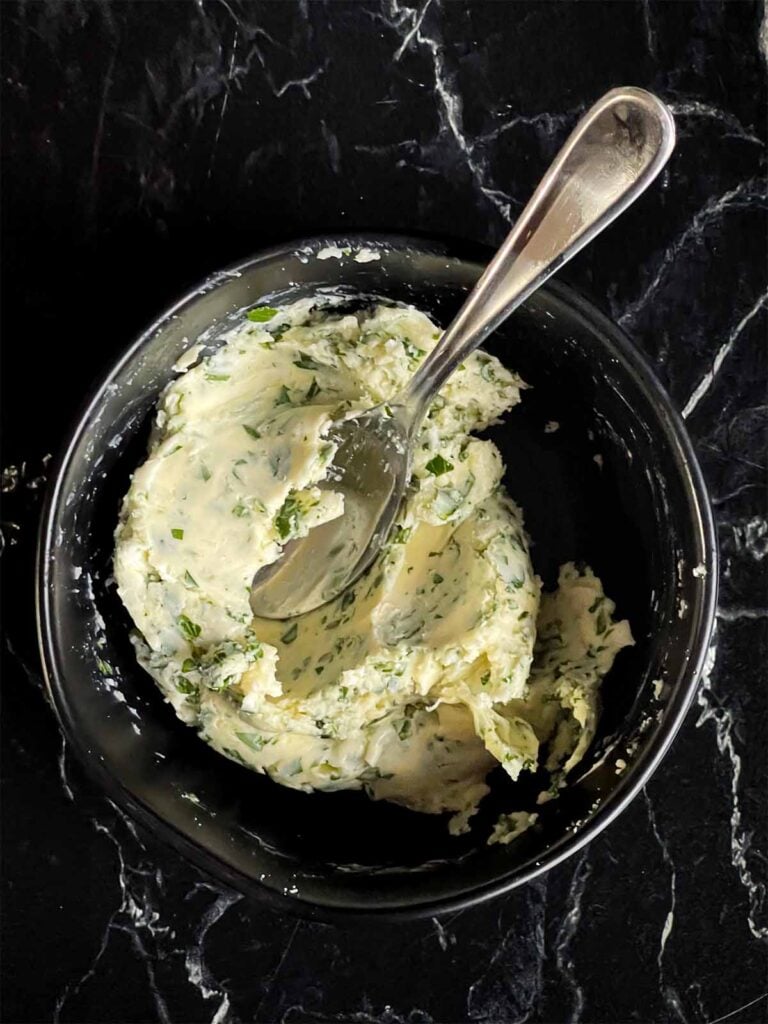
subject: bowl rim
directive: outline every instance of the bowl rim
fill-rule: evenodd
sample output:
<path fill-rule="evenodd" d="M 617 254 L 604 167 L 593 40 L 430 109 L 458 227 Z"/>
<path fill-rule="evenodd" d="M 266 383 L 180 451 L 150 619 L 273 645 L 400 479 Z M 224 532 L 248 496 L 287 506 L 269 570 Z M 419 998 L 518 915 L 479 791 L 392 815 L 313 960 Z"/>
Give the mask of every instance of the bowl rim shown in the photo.
<path fill-rule="evenodd" d="M 655 738 L 633 764 L 624 786 L 608 795 L 590 819 L 532 864 L 475 886 L 458 895 L 432 898 L 426 902 L 397 904 L 357 901 L 327 903 L 295 896 L 285 896 L 260 883 L 196 843 L 130 791 L 91 754 L 80 739 L 69 704 L 63 670 L 58 657 L 51 580 L 52 552 L 64 480 L 76 448 L 108 387 L 146 343 L 190 303 L 260 263 L 294 255 L 299 249 L 317 252 L 327 246 L 425 251 L 478 266 L 494 251 L 475 242 L 396 233 L 354 231 L 305 237 L 266 248 L 212 273 L 166 308 L 144 329 L 91 388 L 55 460 L 41 512 L 37 542 L 35 606 L 38 647 L 47 694 L 63 734 L 90 775 L 119 806 L 197 866 L 241 892 L 305 918 L 342 922 L 367 918 L 403 920 L 462 910 L 502 895 L 533 880 L 585 847 L 625 810 L 651 778 L 668 751 L 685 718 L 706 667 L 716 623 L 719 554 L 714 520 L 706 484 L 683 419 L 644 355 L 621 328 L 574 288 L 551 279 L 539 290 L 552 294 L 587 322 L 593 332 L 607 337 L 628 363 L 645 398 L 658 413 L 688 500 L 692 524 L 706 574 L 690 606 L 688 659 L 681 670 Z"/>

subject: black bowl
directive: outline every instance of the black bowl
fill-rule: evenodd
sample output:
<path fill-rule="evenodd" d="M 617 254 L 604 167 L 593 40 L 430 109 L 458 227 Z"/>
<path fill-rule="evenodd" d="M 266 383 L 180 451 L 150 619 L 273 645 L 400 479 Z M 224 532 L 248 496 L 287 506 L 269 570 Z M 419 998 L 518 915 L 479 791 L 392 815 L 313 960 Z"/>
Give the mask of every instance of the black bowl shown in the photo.
<path fill-rule="evenodd" d="M 482 270 L 482 263 L 460 257 L 450 245 L 401 237 L 365 235 L 315 239 L 268 251 L 210 278 L 171 308 L 135 342 L 96 391 L 61 458 L 43 518 L 39 555 L 38 612 L 40 641 L 50 695 L 70 742 L 113 799 L 203 867 L 230 884 L 308 914 L 329 918 L 357 913 L 433 914 L 490 898 L 532 878 L 582 847 L 626 807 L 655 770 L 682 721 L 701 672 L 714 622 L 718 552 L 705 487 L 682 422 L 646 363 L 619 329 L 573 292 L 555 283 L 537 293 L 494 335 L 488 347 L 533 386 L 506 421 L 489 432 L 505 456 L 507 490 L 524 507 L 536 571 L 551 585 L 560 563 L 571 559 L 591 564 L 631 625 L 637 645 L 621 653 L 603 686 L 604 707 L 596 740 L 561 797 L 542 806 L 538 824 L 509 846 L 488 846 L 486 840 L 498 811 L 533 805 L 535 786 L 513 785 L 499 772 L 468 836 L 449 837 L 444 818 L 421 815 L 353 793 L 307 795 L 290 791 L 219 756 L 179 721 L 136 662 L 128 637 L 130 624 L 111 580 L 113 530 L 130 474 L 143 457 L 152 409 L 178 355 L 205 330 L 210 339 L 244 306 L 263 300 L 279 303 L 331 287 L 412 302 L 445 326 Z M 320 261 L 316 254 L 330 244 L 353 253 Z M 360 263 L 353 257 L 362 245 L 374 250 L 379 259 Z"/>

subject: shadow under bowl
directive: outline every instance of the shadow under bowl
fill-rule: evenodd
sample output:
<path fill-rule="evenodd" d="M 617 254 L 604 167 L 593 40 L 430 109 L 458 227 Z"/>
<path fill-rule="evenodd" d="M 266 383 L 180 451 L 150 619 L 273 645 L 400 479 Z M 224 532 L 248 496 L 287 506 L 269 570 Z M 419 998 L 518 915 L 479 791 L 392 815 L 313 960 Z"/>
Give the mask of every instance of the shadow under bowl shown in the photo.
<path fill-rule="evenodd" d="M 43 516 L 38 564 L 38 618 L 41 649 L 50 695 L 69 741 L 116 802 L 221 881 L 306 915 L 330 919 L 366 914 L 419 915 L 457 909 L 504 892 L 560 862 L 598 834 L 636 796 L 666 751 L 694 694 L 708 648 L 716 604 L 717 548 L 705 486 L 682 422 L 643 358 L 619 329 L 573 291 L 554 283 L 537 292 L 484 346 L 531 384 L 518 407 L 488 433 L 503 453 L 508 491 L 524 510 L 535 569 L 551 587 L 562 561 L 584 561 L 594 569 L 632 628 L 637 646 L 622 652 L 603 684 L 603 711 L 595 741 L 560 797 L 540 807 L 538 823 L 508 846 L 486 845 L 493 822 L 502 810 L 533 808 L 538 787 L 532 782 L 513 785 L 499 770 L 468 835 L 450 837 L 444 816 L 420 815 L 357 793 L 305 794 L 288 790 L 219 756 L 179 721 L 136 661 L 128 636 L 131 625 L 111 579 L 114 526 L 130 475 L 144 457 L 152 411 L 179 355 L 201 335 L 212 341 L 247 305 L 288 302 L 329 288 L 412 303 L 446 326 L 484 266 L 447 243 L 368 234 L 312 239 L 267 251 L 208 279 L 159 318 L 122 357 L 93 395 L 58 464 Z M 327 245 L 351 252 L 340 257 L 316 258 Z M 378 257 L 365 263 L 353 258 L 363 246 Z"/>

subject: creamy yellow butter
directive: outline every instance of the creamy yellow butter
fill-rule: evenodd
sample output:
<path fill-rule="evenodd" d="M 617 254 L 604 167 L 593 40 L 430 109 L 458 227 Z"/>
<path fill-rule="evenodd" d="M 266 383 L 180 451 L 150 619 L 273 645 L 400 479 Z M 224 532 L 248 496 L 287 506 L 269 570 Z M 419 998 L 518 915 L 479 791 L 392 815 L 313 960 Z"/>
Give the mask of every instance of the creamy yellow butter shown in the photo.
<path fill-rule="evenodd" d="M 579 762 L 595 730 L 599 684 L 619 649 L 632 641 L 627 622 L 613 623 L 613 605 L 592 573 L 564 566 L 557 593 L 540 598 L 540 582 L 533 572 L 521 512 L 501 488 L 502 460 L 492 442 L 471 437 L 518 402 L 522 381 L 483 351 L 473 354 L 446 384 L 428 413 L 416 447 L 411 488 L 387 546 L 368 573 L 334 603 L 286 623 L 253 618 L 249 604 L 250 583 L 259 568 L 279 557 L 283 543 L 344 512 L 341 495 L 318 489 L 334 456 L 328 430 L 335 419 L 390 398 L 402 388 L 440 335 L 433 322 L 414 308 L 379 307 L 351 316 L 303 302 L 281 309 L 256 308 L 225 336 L 224 343 L 171 383 L 161 397 L 146 462 L 135 472 L 116 533 L 115 572 L 120 595 L 136 625 L 136 653 L 179 715 L 218 751 L 295 789 L 359 789 L 423 812 L 453 811 L 452 830 L 461 832 L 487 790 L 486 775 L 499 762 L 513 779 L 543 762 L 556 778 Z"/>

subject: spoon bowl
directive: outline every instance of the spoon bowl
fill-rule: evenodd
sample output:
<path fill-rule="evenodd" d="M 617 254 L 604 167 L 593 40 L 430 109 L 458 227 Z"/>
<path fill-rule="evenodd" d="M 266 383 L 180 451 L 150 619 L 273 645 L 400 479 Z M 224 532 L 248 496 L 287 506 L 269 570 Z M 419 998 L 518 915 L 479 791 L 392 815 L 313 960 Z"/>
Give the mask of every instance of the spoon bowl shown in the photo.
<path fill-rule="evenodd" d="M 410 443 L 406 410 L 401 406 L 381 405 L 335 424 L 329 438 L 338 446 L 331 471 L 318 486 L 341 494 L 344 500 L 343 515 L 315 527 L 304 537 L 291 541 L 284 547 L 280 558 L 256 572 L 251 593 L 251 608 L 256 616 L 284 619 L 300 615 L 328 602 L 350 586 L 373 562 L 388 534 L 396 516 L 410 475 Z"/>

